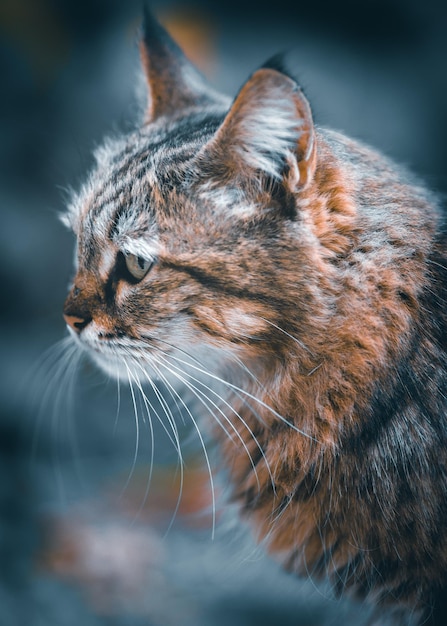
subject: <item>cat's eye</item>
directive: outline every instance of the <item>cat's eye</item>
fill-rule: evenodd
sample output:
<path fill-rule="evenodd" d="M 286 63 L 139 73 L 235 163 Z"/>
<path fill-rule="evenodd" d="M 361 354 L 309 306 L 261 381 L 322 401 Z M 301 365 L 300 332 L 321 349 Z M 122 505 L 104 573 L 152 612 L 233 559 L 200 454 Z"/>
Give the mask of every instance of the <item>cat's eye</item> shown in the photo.
<path fill-rule="evenodd" d="M 144 278 L 151 268 L 154 262 L 152 259 L 150 260 L 144 258 L 130 253 L 126 253 L 125 256 L 125 261 L 127 269 L 132 276 L 134 278 L 139 281 Z"/>

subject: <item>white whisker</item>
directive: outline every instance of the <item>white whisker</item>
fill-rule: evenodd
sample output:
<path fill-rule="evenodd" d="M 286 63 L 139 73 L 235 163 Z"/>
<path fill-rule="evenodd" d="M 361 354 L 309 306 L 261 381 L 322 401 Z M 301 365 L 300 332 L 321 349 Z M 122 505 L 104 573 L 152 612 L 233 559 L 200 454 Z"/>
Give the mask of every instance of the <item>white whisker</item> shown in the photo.
<path fill-rule="evenodd" d="M 153 365 L 154 369 L 165 383 L 167 385 L 172 389 L 173 393 L 177 396 L 184 407 L 196 431 L 203 451 L 208 473 L 210 484 L 212 503 L 212 529 L 211 538 L 214 539 L 216 522 L 216 511 L 215 488 L 208 452 L 207 452 L 204 440 L 197 423 L 189 408 L 175 389 L 163 375 L 155 365 Z M 182 379 L 174 373 L 174 375 L 180 380 Z"/>
<path fill-rule="evenodd" d="M 138 510 L 135 515 L 135 521 L 142 511 L 147 501 L 153 474 L 154 460 L 155 440 L 151 414 L 149 406 L 148 400 L 141 387 L 139 383 L 138 379 L 134 380 L 140 392 L 147 415 L 150 434 L 151 446 L 148 477 L 147 477 L 145 490 L 142 501 Z"/>
<path fill-rule="evenodd" d="M 124 362 L 127 372 L 132 401 L 134 411 L 136 432 L 136 438 L 134 454 L 132 466 L 127 479 L 124 486 L 122 490 L 122 494 L 125 492 L 129 484 L 135 470 L 138 455 L 139 445 L 139 425 L 138 410 L 134 391 L 132 382 L 133 376 L 131 371 L 129 367 L 125 361 Z"/>
<path fill-rule="evenodd" d="M 60 451 L 60 441 L 61 415 L 64 415 L 70 424 L 69 407 L 69 402 L 73 395 L 73 377 L 82 354 L 71 341 L 63 357 L 64 360 L 61 367 L 62 358 L 58 363 L 54 363 L 51 369 L 49 369 L 47 375 L 51 377 L 51 384 L 48 385 L 42 399 L 42 411 L 48 405 L 50 396 L 51 398 L 52 410 L 50 419 L 52 440 L 54 444 L 51 448 L 51 454 L 53 469 L 61 501 L 65 500 L 65 492 L 61 467 L 61 463 L 59 455 Z M 75 442 L 71 439 L 72 452 L 78 472 L 79 477 L 81 473 L 77 464 L 78 452 L 76 448 Z M 73 429 L 69 432 L 73 437 Z M 53 370 L 57 367 L 56 372 Z"/>
<path fill-rule="evenodd" d="M 162 419 L 153 405 L 149 400 L 142 387 L 137 377 L 133 375 L 129 368 L 130 374 L 132 377 L 139 390 L 147 411 L 149 423 L 151 431 L 151 442 L 152 446 L 151 453 L 150 470 L 143 499 L 143 501 L 137 514 L 138 515 L 144 506 L 148 495 L 153 472 L 154 438 L 150 413 L 150 408 L 156 416 L 177 451 L 180 466 L 181 476 L 181 485 L 183 488 L 183 466 L 184 464 L 177 430 L 174 422 L 170 418 L 168 413 L 166 413 L 169 423 L 172 429 L 175 442 L 171 437 L 168 430 L 166 428 Z M 133 361 L 135 365 L 139 367 L 145 375 L 145 371 L 135 359 Z M 179 501 L 174 513 L 174 517 L 178 509 Z M 149 377 L 147 377 L 148 381 L 152 383 Z M 172 524 L 173 520 L 171 520 L 170 528 Z"/>
<path fill-rule="evenodd" d="M 179 362 L 180 362 L 221 383 L 229 388 L 239 392 L 251 399 L 261 406 L 269 411 L 273 415 L 292 429 L 307 438 L 317 442 L 317 440 L 311 435 L 303 431 L 296 426 L 259 398 L 258 398 L 249 392 L 235 385 L 208 371 L 201 367 L 198 367 L 180 358 L 170 354 L 170 358 L 174 359 Z"/>
<path fill-rule="evenodd" d="M 175 520 L 180 504 L 183 491 L 184 479 L 184 462 L 181 450 L 180 441 L 174 417 L 168 405 L 156 385 L 151 379 L 147 373 L 135 359 L 134 361 L 135 365 L 140 369 L 146 378 L 154 392 L 164 412 L 173 431 L 175 442 L 174 446 L 176 449 L 178 456 L 178 461 L 180 469 L 180 478 L 179 493 L 173 515 L 167 529 L 166 534 L 169 532 Z M 149 404 L 161 423 L 163 423 L 163 421 L 153 406 L 149 401 L 140 384 L 137 383 L 146 406 Z M 147 487 L 145 494 L 145 501 L 147 497 L 149 486 L 149 481 Z M 153 450 L 152 452 L 151 470 L 149 474 L 152 474 L 153 456 Z M 149 409 L 148 411 L 148 416 L 151 424 Z"/>
<path fill-rule="evenodd" d="M 39 409 L 34 424 L 34 428 L 32 446 L 32 458 L 34 458 L 37 451 L 37 447 L 44 416 L 44 412 L 50 404 L 49 400 L 54 396 L 54 390 L 60 388 L 58 382 L 62 377 L 66 368 L 68 368 L 77 351 L 76 347 L 70 338 L 65 338 L 49 349 L 43 355 L 25 378 L 27 385 L 31 379 L 31 382 L 28 387 L 28 392 L 32 399 L 33 405 L 38 403 Z M 45 391 L 42 395 L 42 387 Z"/>
<path fill-rule="evenodd" d="M 259 316 L 259 320 L 260 319 L 267 323 L 278 330 L 291 339 L 298 345 L 307 352 L 313 356 L 312 352 L 311 351 L 304 343 L 276 324 L 266 318 Z"/>
<path fill-rule="evenodd" d="M 72 408 L 74 405 L 74 390 L 76 382 L 76 375 L 79 370 L 78 366 L 82 356 L 82 352 L 78 350 L 74 354 L 71 365 L 69 367 L 71 371 L 67 371 L 65 379 L 67 382 L 61 385 L 61 388 L 66 387 L 66 392 L 64 402 L 67 407 L 66 419 L 67 423 L 69 441 L 75 468 L 76 474 L 81 484 L 83 483 L 83 468 L 80 462 L 80 455 L 76 427 L 76 423 L 73 417 Z"/>
<path fill-rule="evenodd" d="M 229 358 L 230 360 L 235 362 L 255 385 L 260 392 L 263 392 L 266 397 L 270 397 L 271 393 L 239 357 L 228 351 L 224 352 Z M 268 427 L 264 417 L 257 411 L 249 401 L 249 398 L 245 397 L 242 393 L 233 389 L 232 392 L 251 412 L 257 419 L 261 423 L 266 427 Z M 199 364 L 204 367 L 203 363 Z"/>
<path fill-rule="evenodd" d="M 173 416 L 165 412 L 167 419 L 172 431 L 174 439 L 172 437 L 163 420 L 154 406 L 149 400 L 143 390 L 140 382 L 139 382 L 137 377 L 133 377 L 139 389 L 146 407 L 151 409 L 161 425 L 170 441 L 176 450 L 179 456 L 179 459 L 182 460 L 178 431 Z M 148 374 L 135 358 L 132 362 L 139 368 L 149 384 L 152 386 L 153 382 Z M 163 404 L 161 404 L 162 407 L 165 411 Z M 161 395 L 158 390 L 158 394 Z"/>
<path fill-rule="evenodd" d="M 117 407 L 116 412 L 113 429 L 113 433 L 116 433 L 121 405 L 121 390 L 119 376 L 119 372 L 118 363 L 116 366 L 116 373 L 117 395 Z"/>
<path fill-rule="evenodd" d="M 207 392 L 211 393 L 215 396 L 237 417 L 248 432 L 259 450 L 264 461 L 270 478 L 273 490 L 275 491 L 275 485 L 271 470 L 263 449 L 247 422 L 223 397 L 210 387 L 200 380 L 183 370 L 183 375 L 187 376 L 195 382 L 203 386 Z M 259 491 L 260 485 L 255 462 L 244 440 L 231 421 L 218 405 L 211 400 L 207 395 L 191 383 L 187 384 L 186 380 L 182 376 L 182 380 L 193 392 L 195 391 L 207 399 L 218 412 L 223 416 L 225 420 L 231 427 L 244 448 L 254 472 L 258 486 Z M 171 367 L 178 371 L 180 370 L 166 359 Z M 234 441 L 228 431 L 224 428 L 225 431 L 232 441 Z M 221 422 L 217 418 L 217 422 L 222 426 Z M 171 369 L 168 370 L 174 373 Z"/>
<path fill-rule="evenodd" d="M 176 518 L 180 505 L 183 494 L 184 484 L 184 464 L 183 457 L 181 451 L 180 444 L 180 440 L 178 440 L 178 465 L 180 468 L 180 476 L 179 491 L 175 507 L 169 523 L 165 533 L 165 537 L 169 533 Z M 155 382 L 151 380 L 151 385 L 160 401 L 164 400 L 163 401 L 170 413 L 175 424 L 174 418 L 170 409 L 159 390 Z"/>

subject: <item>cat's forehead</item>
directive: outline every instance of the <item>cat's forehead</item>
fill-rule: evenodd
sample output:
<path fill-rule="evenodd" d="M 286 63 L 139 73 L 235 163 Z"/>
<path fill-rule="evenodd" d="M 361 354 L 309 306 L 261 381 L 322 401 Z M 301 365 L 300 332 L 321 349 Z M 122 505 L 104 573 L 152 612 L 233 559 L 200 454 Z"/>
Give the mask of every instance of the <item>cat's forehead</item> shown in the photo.
<path fill-rule="evenodd" d="M 175 190 L 179 193 L 187 187 L 187 179 L 193 179 L 197 168 L 195 158 L 200 149 L 215 131 L 223 116 L 197 116 L 193 119 L 168 125 L 148 125 L 125 137 L 114 139 L 107 139 L 95 152 L 97 164 L 79 193 L 75 195 L 63 220 L 78 234 L 87 227 L 92 234 L 105 235 L 108 225 L 123 215 L 127 215 L 127 224 L 131 213 L 137 211 L 139 227 L 146 221 L 154 216 L 154 209 L 170 191 Z"/>
<path fill-rule="evenodd" d="M 269 201 L 259 193 L 256 198 L 249 197 L 235 180 L 222 182 L 217 176 L 210 176 L 209 164 L 198 155 L 221 122 L 220 116 L 186 124 L 167 127 L 143 128 L 123 139 L 108 140 L 96 152 L 97 166 L 69 209 L 68 220 L 78 237 L 79 257 L 88 265 L 97 265 L 102 257 L 107 257 L 112 247 L 148 258 L 157 256 L 165 243 L 170 251 L 198 249 L 209 244 L 232 236 L 229 231 L 239 231 L 239 221 L 261 216 Z"/>

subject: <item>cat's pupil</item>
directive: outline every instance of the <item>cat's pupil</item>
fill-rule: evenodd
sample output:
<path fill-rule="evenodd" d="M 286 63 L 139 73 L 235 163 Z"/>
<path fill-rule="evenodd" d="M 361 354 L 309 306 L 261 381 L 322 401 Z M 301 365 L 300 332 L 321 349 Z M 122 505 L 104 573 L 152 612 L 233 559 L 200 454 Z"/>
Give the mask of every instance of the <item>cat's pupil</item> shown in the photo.
<path fill-rule="evenodd" d="M 138 257 L 137 260 L 138 265 L 140 268 L 140 269 L 144 270 L 146 266 L 146 262 L 147 263 L 145 259 L 141 257 Z"/>

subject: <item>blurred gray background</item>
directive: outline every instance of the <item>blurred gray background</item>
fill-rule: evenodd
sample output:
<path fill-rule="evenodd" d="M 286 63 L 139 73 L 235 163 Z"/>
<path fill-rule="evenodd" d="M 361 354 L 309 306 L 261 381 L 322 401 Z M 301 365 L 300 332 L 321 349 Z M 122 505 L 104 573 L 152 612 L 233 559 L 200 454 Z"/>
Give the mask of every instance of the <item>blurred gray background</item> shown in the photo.
<path fill-rule="evenodd" d="M 210 511 L 209 481 L 197 437 L 184 429 L 187 464 L 184 493 L 176 519 L 171 526 L 179 489 L 177 455 L 162 426 L 155 421 L 155 448 L 139 405 L 141 428 L 139 448 L 135 449 L 135 420 L 130 393 L 106 379 L 87 363 L 76 364 L 63 356 L 62 347 L 46 352 L 66 335 L 61 310 L 71 272 L 73 241 L 58 219 L 70 187 L 78 188 L 92 162 L 91 151 L 104 135 L 127 128 L 137 113 L 138 56 L 135 42 L 142 5 L 135 0 L 0 0 L 0 210 L 1 341 L 0 412 L 0 626 L 120 625 L 264 625 L 363 624 L 365 608 L 332 599 L 328 590 L 287 577 L 253 545 L 231 511 L 219 512 L 214 539 Z M 446 193 L 447 121 L 447 25 L 445 3 L 410 0 L 317 2 L 279 0 L 269 3 L 226 0 L 203 2 L 152 2 L 152 8 L 215 86 L 233 95 L 250 73 L 274 53 L 289 50 L 291 61 L 312 104 L 317 123 L 340 129 L 373 145 L 409 167 L 431 187 Z M 146 498 L 148 470 L 153 450 L 155 466 L 153 480 Z"/>

